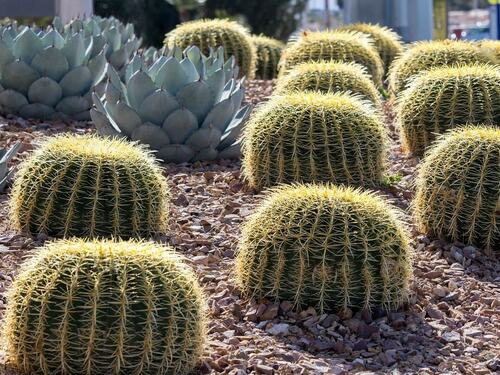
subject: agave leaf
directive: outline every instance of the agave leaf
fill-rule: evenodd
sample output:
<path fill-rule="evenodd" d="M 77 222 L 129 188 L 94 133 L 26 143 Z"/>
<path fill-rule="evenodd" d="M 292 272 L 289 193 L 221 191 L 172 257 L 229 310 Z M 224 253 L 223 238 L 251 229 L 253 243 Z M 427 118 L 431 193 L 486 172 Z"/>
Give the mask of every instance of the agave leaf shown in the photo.
<path fill-rule="evenodd" d="M 197 161 L 203 161 L 201 160 L 209 161 L 217 159 L 219 153 L 216 149 L 212 147 L 208 147 L 201 150 L 195 155 L 192 161 L 194 162 Z"/>
<path fill-rule="evenodd" d="M 213 98 L 211 94 L 209 86 L 204 82 L 200 81 L 196 81 L 189 84 L 180 90 L 176 96 L 181 106 L 185 107 L 193 113 L 197 117 L 199 121 L 203 120 L 212 107 L 213 105 Z"/>
<path fill-rule="evenodd" d="M 11 88 L 18 91 L 23 94 L 26 95 L 31 84 L 40 77 L 39 73 L 28 65 L 22 60 L 16 60 L 6 65 L 3 70 L 1 80 L 1 84 L 6 88 Z"/>
<path fill-rule="evenodd" d="M 10 51 L 10 50 L 6 43 L 1 39 L 0 40 L 0 77 L 4 66 L 11 62 L 15 60 L 15 58 Z"/>
<path fill-rule="evenodd" d="M 55 47 L 49 47 L 38 54 L 33 58 L 32 63 L 32 67 L 36 69 L 42 76 L 47 76 L 56 81 L 59 82 L 64 75 L 68 72 L 69 68 L 69 64 L 64 54 L 60 50 Z"/>
<path fill-rule="evenodd" d="M 126 96 L 125 95 L 127 91 L 126 87 L 121 80 L 120 77 L 116 71 L 112 66 L 112 65 L 108 64 L 107 67 L 107 75 L 109 79 L 109 81 L 114 87 L 117 91 L 121 93 L 122 96 Z"/>
<path fill-rule="evenodd" d="M 46 120 L 51 119 L 55 112 L 53 107 L 49 106 L 39 103 L 32 103 L 21 107 L 19 111 L 19 115 L 24 118 L 33 118 Z"/>
<path fill-rule="evenodd" d="M 189 162 L 193 158 L 195 154 L 194 150 L 190 147 L 182 144 L 172 144 L 163 147 L 158 151 L 157 156 L 166 163 L 184 163 Z"/>
<path fill-rule="evenodd" d="M 84 60 L 83 64 L 86 64 L 90 59 L 93 55 L 93 37 L 89 37 L 84 39 L 85 52 L 84 53 Z"/>
<path fill-rule="evenodd" d="M 117 50 L 113 52 L 112 52 L 108 58 L 110 64 L 114 67 L 119 70 L 124 66 L 127 61 L 128 57 L 128 54 L 125 48 L 121 48 Z"/>
<path fill-rule="evenodd" d="M 91 119 L 89 110 L 87 110 L 71 115 L 71 119 L 77 121 L 90 121 Z"/>
<path fill-rule="evenodd" d="M 160 56 L 147 70 L 148 73 L 155 83 L 156 81 L 156 77 L 157 73 L 160 68 L 167 60 L 168 59 L 164 56 Z"/>
<path fill-rule="evenodd" d="M 103 35 L 96 35 L 98 36 L 93 36 L 93 53 L 95 54 L 99 53 L 104 50 L 104 51 L 105 56 L 108 50 L 107 45 L 106 47 L 107 42 Z"/>
<path fill-rule="evenodd" d="M 17 142 L 9 148 L 0 152 L 0 164 L 7 163 L 16 155 L 20 148 L 21 148 L 22 144 L 21 142 Z"/>
<path fill-rule="evenodd" d="M 240 136 L 243 128 L 250 114 L 252 106 L 247 105 L 239 110 L 236 115 L 227 128 L 221 138 L 220 143 L 217 148 L 218 150 L 222 150 L 232 145 Z"/>
<path fill-rule="evenodd" d="M 222 132 L 224 131 L 230 122 L 233 116 L 235 111 L 235 107 L 231 98 L 230 98 L 216 104 L 206 117 L 201 127 L 203 128 L 212 126 L 218 129 Z"/>
<path fill-rule="evenodd" d="M 60 32 L 63 30 L 64 26 L 60 17 L 59 16 L 55 16 L 52 22 L 52 24 L 53 28 L 59 32 Z"/>
<path fill-rule="evenodd" d="M 200 129 L 195 132 L 187 139 L 185 143 L 193 148 L 197 152 L 205 148 L 211 147 L 215 147 L 219 144 L 221 137 L 222 133 L 217 128 L 210 127 Z"/>
<path fill-rule="evenodd" d="M 122 136 L 122 134 L 118 131 L 113 126 L 106 115 L 92 108 L 90 111 L 90 116 L 97 130 L 100 135 L 117 136 Z"/>
<path fill-rule="evenodd" d="M 241 146 L 240 142 L 237 142 L 223 150 L 219 152 L 219 158 L 224 159 L 236 159 L 240 158 L 241 154 Z"/>
<path fill-rule="evenodd" d="M 62 99 L 56 106 L 56 111 L 60 112 L 69 116 L 85 111 L 89 110 L 91 106 L 89 101 L 80 96 L 70 96 Z"/>
<path fill-rule="evenodd" d="M 113 107 L 110 110 L 112 117 L 120 131 L 124 133 L 128 136 L 131 136 L 136 129 L 141 125 L 143 121 L 133 109 L 124 102 L 120 101 Z"/>
<path fill-rule="evenodd" d="M 82 95 L 86 93 L 90 88 L 92 84 L 92 74 L 89 68 L 85 66 L 80 66 L 71 70 L 61 79 L 60 84 L 64 96 L 73 96 Z"/>
<path fill-rule="evenodd" d="M 26 97 L 20 93 L 14 90 L 6 89 L 0 92 L 0 107 L 3 107 L 9 109 L 8 112 L 17 113 L 20 108 L 28 104 L 28 101 Z"/>
<path fill-rule="evenodd" d="M 45 48 L 50 47 L 54 47 L 58 49 L 58 50 L 62 48 L 65 45 L 66 41 L 62 35 L 56 30 L 53 29 L 48 32 L 44 35 L 43 35 L 41 39 L 43 44 Z"/>
<path fill-rule="evenodd" d="M 3 29 L 3 31 L 0 27 L 1 34 L 2 32 L 1 38 L 6 45 L 7 46 L 11 49 L 14 43 L 14 39 L 13 35 L 10 32 L 10 28 L 8 27 L 6 28 Z"/>
<path fill-rule="evenodd" d="M 223 61 L 225 60 L 221 59 L 213 59 L 207 61 L 206 74 L 208 77 L 215 73 L 217 70 L 222 69 L 224 64 Z"/>
<path fill-rule="evenodd" d="M 177 100 L 166 91 L 164 90 L 158 90 L 153 93 L 144 99 L 144 100 L 141 104 L 138 112 L 142 119 L 147 122 L 151 122 L 159 126 L 162 126 L 164 121 L 167 117 L 170 114 L 174 111 L 179 108 L 179 104 Z"/>
<path fill-rule="evenodd" d="M 112 51 L 116 51 L 121 48 L 121 37 L 120 33 L 116 27 L 113 27 L 103 31 L 103 33 L 106 39 L 110 45 Z"/>
<path fill-rule="evenodd" d="M 234 79 L 232 79 L 228 81 L 224 87 L 220 100 L 224 100 L 230 97 L 234 90 L 236 84 L 236 80 Z"/>
<path fill-rule="evenodd" d="M 182 67 L 178 60 L 172 57 L 171 57 L 159 68 L 155 77 L 155 82 L 157 86 L 168 91 L 173 95 L 176 95 L 180 89 L 184 87 L 189 82 L 189 77 Z"/>
<path fill-rule="evenodd" d="M 191 46 L 185 49 L 185 54 L 187 57 L 195 67 L 197 71 L 199 76 L 203 79 L 205 75 L 205 68 L 202 57 L 202 54 L 200 50 L 197 46 Z"/>
<path fill-rule="evenodd" d="M 94 86 L 101 82 L 104 77 L 106 72 L 107 62 L 103 51 L 91 59 L 88 64 L 88 69 L 90 70 L 92 79 L 92 85 Z"/>
<path fill-rule="evenodd" d="M 111 125 L 117 133 L 122 133 L 119 126 L 118 125 L 114 120 L 112 116 L 112 113 L 106 109 L 102 102 L 102 101 L 96 93 L 92 93 L 92 101 L 96 108 L 96 112 L 100 113 L 107 118 L 107 119 Z M 102 125 L 102 121 L 101 123 L 96 125 Z M 108 101 L 107 105 L 111 104 Z"/>
<path fill-rule="evenodd" d="M 241 105 L 244 98 L 245 93 L 245 89 L 242 85 L 241 87 L 234 91 L 231 97 L 232 102 L 233 100 L 234 108 L 240 108 Z"/>
<path fill-rule="evenodd" d="M 188 58 L 184 58 L 180 63 L 186 74 L 188 78 L 188 82 L 192 82 L 196 81 L 200 79 L 200 76 L 194 64 Z"/>
<path fill-rule="evenodd" d="M 123 96 L 120 90 L 116 89 L 116 87 L 110 82 L 109 81 L 106 85 L 104 94 L 106 99 L 106 102 L 109 104 L 116 105 L 117 101 L 124 100 Z"/>
<path fill-rule="evenodd" d="M 175 111 L 168 116 L 165 120 L 162 127 L 166 133 L 169 137 L 172 143 L 180 144 L 184 142 L 192 133 L 198 129 L 198 121 L 194 114 L 193 114 L 188 110 L 183 108 Z"/>
<path fill-rule="evenodd" d="M 60 50 L 66 57 L 68 61 L 70 68 L 74 68 L 82 65 L 85 59 L 85 46 L 82 34 L 73 34 L 75 35 L 69 36 L 65 46 Z"/>
<path fill-rule="evenodd" d="M 61 87 L 57 82 L 52 79 L 48 77 L 41 77 L 33 83 L 30 87 L 28 91 L 28 98 L 31 103 L 40 103 L 52 107 L 58 103 L 62 97 L 63 91 Z"/>
<path fill-rule="evenodd" d="M 129 103 L 134 109 L 139 110 L 140 106 L 146 97 L 156 91 L 156 87 L 151 79 L 148 74 L 142 71 L 138 71 L 133 75 L 127 83 L 127 96 Z"/>
<path fill-rule="evenodd" d="M 221 97 L 225 84 L 225 75 L 223 70 L 219 69 L 214 73 L 212 75 L 208 76 L 205 82 L 206 82 L 210 89 L 211 93 L 211 95 L 214 99 L 214 103 L 218 103 Z"/>
<path fill-rule="evenodd" d="M 44 49 L 44 46 L 40 38 L 29 28 L 25 28 L 15 39 L 12 48 L 12 53 L 15 57 L 20 59 L 28 63 L 28 64 L 32 62 L 33 57 Z"/>
<path fill-rule="evenodd" d="M 129 56 L 136 51 L 139 47 L 138 43 L 137 45 L 137 40 L 130 40 L 124 44 L 122 48 L 126 51 L 127 56 Z"/>
<path fill-rule="evenodd" d="M 162 128 L 156 125 L 150 123 L 146 123 L 141 125 L 135 129 L 131 136 L 132 140 L 135 140 L 148 145 L 153 149 L 159 149 L 164 146 L 169 145 L 170 141 L 167 135 Z"/>
<path fill-rule="evenodd" d="M 125 71 L 125 82 L 128 82 L 132 76 L 132 75 L 143 68 L 143 65 L 142 60 L 139 55 L 136 54 L 127 65 Z"/>

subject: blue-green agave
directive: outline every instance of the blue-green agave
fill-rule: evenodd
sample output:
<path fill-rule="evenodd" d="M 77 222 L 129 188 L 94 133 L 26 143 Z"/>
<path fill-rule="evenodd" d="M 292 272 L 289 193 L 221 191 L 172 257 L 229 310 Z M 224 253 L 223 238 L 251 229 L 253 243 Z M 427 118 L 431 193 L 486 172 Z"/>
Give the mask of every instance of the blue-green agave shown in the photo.
<path fill-rule="evenodd" d="M 9 148 L 0 148 L 0 191 L 1 193 L 9 181 L 13 171 L 13 169 L 8 167 L 8 162 L 16 155 L 22 144 L 18 142 Z"/>
<path fill-rule="evenodd" d="M 107 72 L 108 80 L 104 95 L 93 94 L 95 108 L 91 110 L 91 116 L 100 134 L 125 137 L 149 145 L 151 149 L 156 150 L 158 158 L 166 162 L 178 163 L 239 157 L 240 151 L 239 136 L 251 110 L 249 106 L 241 107 L 245 91 L 242 80 L 237 81 L 238 69 L 233 58 L 224 61 L 224 52 L 222 47 L 212 51 L 208 57 L 203 55 L 197 47 L 192 46 L 183 51 L 177 48 L 165 52 L 151 63 L 147 57 L 136 55 L 126 69 L 124 81 L 120 80 L 119 76 L 113 68 L 109 67 Z"/>

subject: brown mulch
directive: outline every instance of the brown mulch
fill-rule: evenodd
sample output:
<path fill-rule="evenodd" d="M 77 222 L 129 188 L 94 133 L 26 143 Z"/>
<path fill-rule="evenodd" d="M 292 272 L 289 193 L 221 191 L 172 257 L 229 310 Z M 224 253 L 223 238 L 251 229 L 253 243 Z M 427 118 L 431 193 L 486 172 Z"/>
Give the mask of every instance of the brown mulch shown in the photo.
<path fill-rule="evenodd" d="M 500 292 L 500 267 L 498 261 L 486 258 L 478 248 L 429 239 L 412 228 L 414 255 L 414 278 L 410 303 L 398 312 L 375 311 L 367 313 L 318 314 L 313 308 L 298 312 L 291 311 L 289 302 L 255 301 L 243 298 L 234 283 L 233 266 L 241 225 L 263 196 L 250 191 L 242 181 L 239 162 L 218 162 L 179 166 L 165 165 L 165 175 L 170 185 L 172 196 L 170 232 L 158 240 L 171 245 L 187 257 L 205 291 L 210 316 L 206 351 L 198 373 L 245 374 L 345 374 L 350 373 L 491 374 L 500 372 Z M 21 260 L 32 255 L 45 239 L 27 237 L 14 232 L 8 224 L 8 189 L 0 198 L 0 319 L 7 303 L 3 295 L 15 276 Z M 406 218 L 411 227 L 408 205 L 413 195 L 412 184 L 418 160 L 402 155 L 391 119 L 390 108 L 386 108 L 387 120 L 393 142 L 390 159 L 390 174 L 398 177 L 381 191 L 406 213 Z M 93 131 L 90 124 L 54 124 L 0 118 L 0 146 L 21 140 L 25 143 L 20 159 L 24 158 L 38 138 L 64 131 L 81 132 Z M 256 104 L 272 94 L 272 82 L 250 81 L 246 102 Z M 0 350 L 0 373 L 13 373 L 5 369 Z"/>

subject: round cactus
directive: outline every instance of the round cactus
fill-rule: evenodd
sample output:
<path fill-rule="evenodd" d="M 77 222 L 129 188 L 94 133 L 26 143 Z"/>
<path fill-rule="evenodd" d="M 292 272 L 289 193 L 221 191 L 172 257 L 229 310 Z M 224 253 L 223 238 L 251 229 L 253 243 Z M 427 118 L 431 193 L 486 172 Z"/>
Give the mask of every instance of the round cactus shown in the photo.
<path fill-rule="evenodd" d="M 312 32 L 306 31 L 295 41 L 290 43 L 283 52 L 282 60 L 280 62 L 280 76 L 289 72 L 291 68 L 301 63 L 327 61 L 354 62 L 364 66 L 367 70 L 375 84 L 379 87 L 382 87 L 383 69 L 383 63 L 374 46 L 370 38 L 363 34 L 358 32 L 340 31 Z"/>
<path fill-rule="evenodd" d="M 56 237 L 68 237 L 72 236 L 85 237 L 150 237 L 164 231 L 166 226 L 168 190 L 160 169 L 156 164 L 154 158 L 141 148 L 122 140 L 102 139 L 91 135 L 81 136 L 62 135 L 49 139 L 22 164 L 14 182 L 11 202 L 13 221 L 16 228 L 34 234 L 43 233 Z"/>
<path fill-rule="evenodd" d="M 444 41 L 434 41 L 418 42 L 408 48 L 407 51 L 399 56 L 390 67 L 389 78 L 389 86 L 390 90 L 393 94 L 397 94 L 407 87 L 412 77 L 422 72 L 434 68 L 464 64 L 487 63 L 493 63 L 491 54 L 481 50 L 472 42 L 443 40 Z"/>
<path fill-rule="evenodd" d="M 319 91 L 325 93 L 332 92 L 350 92 L 370 101 L 377 107 L 381 107 L 381 101 L 380 94 L 364 67 L 355 63 L 329 62 L 319 62 L 315 63 L 307 63 L 298 65 L 290 71 L 290 73 L 279 78 L 277 83 L 276 92 L 283 94 L 295 91 Z"/>
<path fill-rule="evenodd" d="M 422 156 L 426 148 L 434 141 L 436 133 L 441 133 L 456 126 L 468 123 L 475 124 L 483 123 L 488 124 L 500 124 L 500 72 L 496 66 L 488 65 L 466 65 L 458 67 L 444 67 L 433 69 L 416 77 L 408 88 L 399 99 L 397 107 L 397 119 L 402 135 L 403 147 L 409 152 Z"/>
<path fill-rule="evenodd" d="M 479 43 L 480 48 L 491 54 L 494 57 L 497 64 L 500 64 L 500 41 L 496 40 L 484 40 Z"/>
<path fill-rule="evenodd" d="M 344 30 L 361 32 L 370 36 L 373 40 L 376 48 L 384 64 L 385 71 L 387 72 L 392 63 L 397 56 L 403 52 L 403 45 L 401 42 L 401 37 L 391 29 L 383 26 L 366 23 L 356 23 L 343 26 L 337 30 Z"/>
<path fill-rule="evenodd" d="M 274 190 L 245 224 L 238 252 L 236 270 L 237 281 L 244 294 L 256 298 L 270 298 L 292 301 L 296 307 L 312 306 L 322 312 L 348 308 L 357 309 L 369 309 L 373 307 L 396 308 L 406 299 L 411 269 L 411 260 L 408 235 L 398 217 L 397 211 L 374 194 L 344 187 L 313 185 L 294 185 L 280 187 Z"/>
<path fill-rule="evenodd" d="M 230 56 L 234 56 L 236 62 L 241 69 L 241 73 L 250 79 L 254 78 L 257 58 L 256 49 L 249 33 L 246 29 L 235 21 L 206 19 L 182 23 L 173 30 L 167 34 L 164 43 L 167 48 L 179 47 L 184 50 L 190 46 L 197 46 L 205 55 L 209 55 L 211 47 L 214 49 L 220 46 L 224 48 L 225 57 L 226 61 Z"/>
<path fill-rule="evenodd" d="M 181 258 L 168 249 L 152 243 L 72 240 L 55 242 L 43 247 L 35 257 L 22 266 L 9 294 L 3 337 L 6 343 L 7 362 L 19 371 L 28 374 L 157 374 L 174 375 L 191 373 L 200 357 L 205 336 L 203 296 L 194 274 L 183 263 Z"/>
<path fill-rule="evenodd" d="M 277 77 L 278 69 L 278 65 L 284 45 L 281 41 L 261 35 L 259 36 L 252 36 L 252 40 L 256 47 L 257 52 L 256 77 L 258 79 L 273 79 Z"/>
<path fill-rule="evenodd" d="M 490 254 L 500 249 L 500 128 L 488 126 L 469 126 L 459 129 L 455 129 L 442 136 L 429 151 L 421 166 L 416 183 L 417 190 L 414 202 L 416 221 L 421 230 L 430 236 L 481 246 Z"/>
<path fill-rule="evenodd" d="M 381 182 L 384 173 L 387 150 L 386 131 L 380 117 L 371 104 L 351 95 L 342 93 L 328 94 L 309 92 L 300 92 L 282 96 L 277 96 L 259 108 L 247 125 L 243 138 L 243 174 L 252 188 L 260 189 L 282 183 L 301 182 L 332 182 L 338 184 L 363 185 L 375 185 Z"/>

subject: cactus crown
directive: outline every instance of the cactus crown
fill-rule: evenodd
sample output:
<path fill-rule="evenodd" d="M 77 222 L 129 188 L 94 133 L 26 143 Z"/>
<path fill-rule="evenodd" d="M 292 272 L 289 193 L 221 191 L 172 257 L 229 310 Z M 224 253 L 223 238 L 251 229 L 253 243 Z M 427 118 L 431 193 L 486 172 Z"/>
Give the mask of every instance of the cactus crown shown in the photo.
<path fill-rule="evenodd" d="M 436 68 L 415 77 L 398 101 L 397 106 L 397 119 L 402 135 L 403 146 L 408 151 L 422 156 L 425 150 L 433 141 L 436 133 L 441 133 L 456 126 L 468 123 L 475 124 L 500 124 L 500 72 L 496 66 L 481 64 Z"/>
<path fill-rule="evenodd" d="M 332 62 L 322 61 L 323 62 L 308 63 L 300 64 L 293 68 L 288 75 L 280 77 L 277 83 L 276 91 L 282 94 L 294 91 L 319 91 L 324 93 L 333 92 L 350 92 L 372 102 L 377 108 L 381 106 L 380 94 L 369 76 L 365 67 L 355 63 Z"/>
<path fill-rule="evenodd" d="M 256 47 L 257 51 L 257 60 L 256 79 L 273 79 L 277 77 L 278 70 L 278 66 L 282 51 L 285 45 L 281 41 L 261 35 L 259 36 L 252 36 L 252 40 Z"/>
<path fill-rule="evenodd" d="M 338 184 L 373 185 L 380 183 L 385 168 L 387 137 L 386 132 L 377 112 L 369 102 L 345 93 L 324 94 L 316 92 L 301 92 L 282 96 L 276 96 L 259 108 L 246 126 L 243 138 L 243 174 L 251 186 L 260 189 L 282 183 L 301 182 L 324 182 L 331 181 Z"/>
<path fill-rule="evenodd" d="M 391 308 L 399 306 L 406 298 L 409 279 L 411 272 L 409 242 L 406 231 L 398 219 L 397 211 L 372 193 L 364 192 L 350 188 L 325 185 L 291 185 L 273 189 L 271 193 L 245 224 L 237 256 L 237 281 L 245 295 L 257 298 L 267 297 L 292 301 L 296 307 L 314 306 L 321 312 L 347 308 L 366 309 L 376 306 Z"/>
<path fill-rule="evenodd" d="M 431 236 L 475 245 L 483 247 L 489 255 L 500 248 L 500 225 L 499 216 L 500 194 L 500 128 L 491 126 L 475 125 L 453 130 L 441 136 L 429 151 L 420 167 L 416 183 L 417 189 L 414 205 L 416 221 L 421 230 Z"/>
<path fill-rule="evenodd" d="M 21 166 L 13 187 L 11 205 L 13 221 L 16 228 L 33 234 L 42 233 L 57 237 L 148 237 L 164 232 L 166 224 L 168 190 L 162 174 L 153 157 L 140 147 L 118 139 L 105 139 L 88 135 L 83 136 L 62 135 L 47 139 Z"/>
<path fill-rule="evenodd" d="M 25 373 L 42 374 L 69 373 L 106 374 L 187 374 L 194 368 L 201 354 L 204 337 L 204 318 L 202 293 L 194 275 L 172 251 L 152 243 L 72 240 L 52 243 L 41 249 L 36 256 L 23 265 L 10 291 L 3 336 L 6 342 L 7 361 L 17 369 Z"/>

